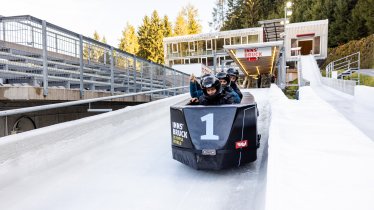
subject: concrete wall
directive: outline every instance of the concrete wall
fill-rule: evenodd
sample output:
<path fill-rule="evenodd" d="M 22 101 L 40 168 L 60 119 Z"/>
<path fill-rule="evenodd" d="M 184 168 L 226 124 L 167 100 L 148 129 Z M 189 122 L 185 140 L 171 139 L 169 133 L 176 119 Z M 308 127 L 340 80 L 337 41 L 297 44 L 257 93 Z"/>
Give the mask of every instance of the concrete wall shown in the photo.
<path fill-rule="evenodd" d="M 60 88 L 48 88 L 48 95 L 44 97 L 43 92 L 43 88 L 39 87 L 34 87 L 28 86 L 22 87 L 6 86 L 2 86 L 0 89 L 0 100 L 32 100 L 55 101 L 65 101 L 80 100 L 80 90 Z M 151 101 L 151 97 L 148 95 L 139 95 L 133 96 L 123 98 L 113 99 L 113 101 L 132 102 L 147 102 Z M 112 94 L 109 92 L 92 91 L 84 90 L 84 95 L 82 99 L 88 99 L 109 96 Z"/>
<path fill-rule="evenodd" d="M 44 167 L 55 164 L 57 160 L 64 158 L 68 158 L 70 153 L 76 154 L 101 143 L 114 139 L 119 138 L 134 129 L 141 129 L 142 125 L 150 121 L 156 120 L 170 113 L 170 106 L 183 100 L 188 100 L 189 94 L 184 94 L 136 106 L 130 107 L 107 113 L 64 123 L 50 126 L 39 129 L 0 138 L 0 164 L 5 168 L 11 168 L 15 170 L 21 169 L 20 176 L 24 173 L 28 174 L 33 171 L 40 170 Z M 32 165 L 29 160 L 36 154 L 43 154 L 43 157 L 49 161 L 32 160 Z M 2 183 L 15 181 L 16 177 L 8 176 L 2 176 Z"/>
<path fill-rule="evenodd" d="M 356 81 L 345 80 L 337 79 L 323 77 L 321 78 L 322 84 L 323 84 L 330 87 L 340 91 L 351 95 L 355 95 L 355 91 Z"/>

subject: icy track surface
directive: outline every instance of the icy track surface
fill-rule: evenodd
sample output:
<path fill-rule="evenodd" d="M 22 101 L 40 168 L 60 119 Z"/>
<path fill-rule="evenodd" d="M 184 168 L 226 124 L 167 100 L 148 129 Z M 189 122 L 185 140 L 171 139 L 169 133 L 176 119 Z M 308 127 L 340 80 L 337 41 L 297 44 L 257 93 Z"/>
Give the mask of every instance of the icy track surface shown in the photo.
<path fill-rule="evenodd" d="M 61 210 L 146 209 L 213 209 L 253 209 L 260 210 L 265 208 L 264 203 L 266 175 L 268 126 L 270 117 L 270 106 L 267 100 L 268 89 L 250 90 L 255 97 L 260 111 L 258 125 L 262 138 L 257 161 L 238 168 L 220 171 L 198 171 L 188 167 L 172 159 L 171 151 L 169 106 L 153 109 L 157 113 L 156 117 L 138 116 L 143 123 L 121 129 L 113 130 L 113 125 L 102 125 L 108 128 L 106 132 L 114 133 L 112 138 L 100 139 L 102 134 L 95 131 L 71 142 L 59 142 L 25 154 L 21 158 L 0 162 L 0 210 Z M 72 128 L 70 134 L 66 134 L 66 139 L 80 131 Z M 23 138 L 33 135 L 33 131 L 21 134 Z M 114 115 L 123 111 L 119 110 L 108 114 Z M 14 141 L 10 138 L 3 141 Z"/>

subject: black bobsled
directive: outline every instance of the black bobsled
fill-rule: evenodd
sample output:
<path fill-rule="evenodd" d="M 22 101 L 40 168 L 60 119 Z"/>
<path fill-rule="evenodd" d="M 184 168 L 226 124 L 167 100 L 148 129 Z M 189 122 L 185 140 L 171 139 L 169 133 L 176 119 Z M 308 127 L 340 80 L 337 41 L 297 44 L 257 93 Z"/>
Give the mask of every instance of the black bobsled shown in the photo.
<path fill-rule="evenodd" d="M 172 148 L 173 159 L 179 161 L 196 169 L 211 169 L 216 170 L 236 166 L 255 161 L 257 158 L 257 149 L 259 145 L 260 136 L 257 131 L 257 122 L 258 110 L 253 96 L 249 93 L 244 93 L 241 104 L 209 106 L 193 105 L 186 105 L 188 102 L 183 102 L 170 107 L 171 117 L 171 126 Z"/>

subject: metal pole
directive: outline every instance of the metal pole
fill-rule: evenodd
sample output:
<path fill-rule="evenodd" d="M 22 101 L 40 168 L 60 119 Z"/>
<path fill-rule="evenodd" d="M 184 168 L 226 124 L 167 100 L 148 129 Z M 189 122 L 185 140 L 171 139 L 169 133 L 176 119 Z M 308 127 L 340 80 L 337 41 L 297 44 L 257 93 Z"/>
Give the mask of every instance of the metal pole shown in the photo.
<path fill-rule="evenodd" d="M 58 41 L 57 34 L 55 34 L 55 48 L 56 46 L 55 52 L 58 53 Z"/>
<path fill-rule="evenodd" d="M 32 47 L 35 47 L 34 32 L 34 28 L 35 27 L 31 26 L 31 35 L 32 43 Z"/>
<path fill-rule="evenodd" d="M 48 94 L 48 72 L 47 55 L 47 37 L 46 22 L 44 19 L 42 22 L 42 38 L 43 56 L 43 92 L 44 96 L 47 96 Z"/>
<path fill-rule="evenodd" d="M 133 57 L 134 61 L 133 59 L 134 64 L 133 62 L 134 68 L 134 78 L 133 76 L 134 82 L 134 91 L 136 94 L 137 90 L 137 86 L 136 82 L 137 78 L 137 73 L 136 64 L 137 66 L 136 56 L 134 55 Z"/>
<path fill-rule="evenodd" d="M 6 24 L 4 20 L 3 21 L 3 40 L 6 41 L 6 28 L 5 24 Z"/>
<path fill-rule="evenodd" d="M 358 74 L 358 85 L 360 85 L 360 52 L 358 52 L 358 72 L 357 70 Z"/>
<path fill-rule="evenodd" d="M 111 73 L 111 93 L 113 96 L 114 92 L 114 54 L 113 56 L 114 50 L 112 46 L 111 49 L 111 56 L 110 61 L 111 67 L 110 65 Z"/>
<path fill-rule="evenodd" d="M 156 66 L 151 66 L 150 70 L 151 68 L 150 73 L 151 87 L 150 91 L 151 90 L 153 90 L 153 77 L 154 67 Z M 151 94 L 151 98 L 153 95 L 154 94 Z"/>
<path fill-rule="evenodd" d="M 173 87 L 177 86 L 176 85 L 176 71 L 177 70 L 173 69 Z M 173 94 L 174 94 L 175 97 L 176 93 L 176 91 L 175 89 Z"/>
<path fill-rule="evenodd" d="M 166 69 L 164 65 L 163 68 L 163 88 L 166 89 Z M 163 94 L 165 96 L 166 96 L 166 92 L 164 89 Z"/>
<path fill-rule="evenodd" d="M 130 70 L 129 65 L 130 67 L 129 63 L 129 59 L 127 57 L 126 61 L 127 59 L 127 93 L 129 93 L 130 85 L 130 73 L 129 72 Z"/>
<path fill-rule="evenodd" d="M 216 59 L 217 57 L 216 56 L 216 52 L 213 52 L 214 64 L 213 63 L 214 67 L 213 69 L 215 76 L 217 72 L 215 71 L 217 70 L 216 67 L 217 63 Z"/>
<path fill-rule="evenodd" d="M 79 35 L 79 49 L 80 71 L 80 98 L 83 98 L 84 94 L 83 88 L 84 90 L 83 75 L 83 39 L 82 35 Z"/>
<path fill-rule="evenodd" d="M 9 135 L 8 134 L 8 129 L 7 116 L 5 116 L 5 136 Z"/>

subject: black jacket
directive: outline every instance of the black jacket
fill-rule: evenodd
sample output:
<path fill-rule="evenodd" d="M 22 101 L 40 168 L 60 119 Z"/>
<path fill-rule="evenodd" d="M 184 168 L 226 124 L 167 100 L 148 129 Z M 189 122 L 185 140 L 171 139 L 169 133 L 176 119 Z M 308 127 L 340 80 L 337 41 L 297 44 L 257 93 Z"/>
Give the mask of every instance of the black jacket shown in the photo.
<path fill-rule="evenodd" d="M 240 90 L 235 82 L 231 82 L 230 86 L 232 87 L 235 92 L 239 95 L 240 99 L 244 98 L 243 97 L 243 96 Z"/>
<path fill-rule="evenodd" d="M 230 104 L 234 104 L 234 99 L 231 94 L 225 91 L 223 91 L 216 96 L 217 97 L 211 98 L 204 95 L 202 95 L 199 99 L 199 105 L 215 105 Z"/>

